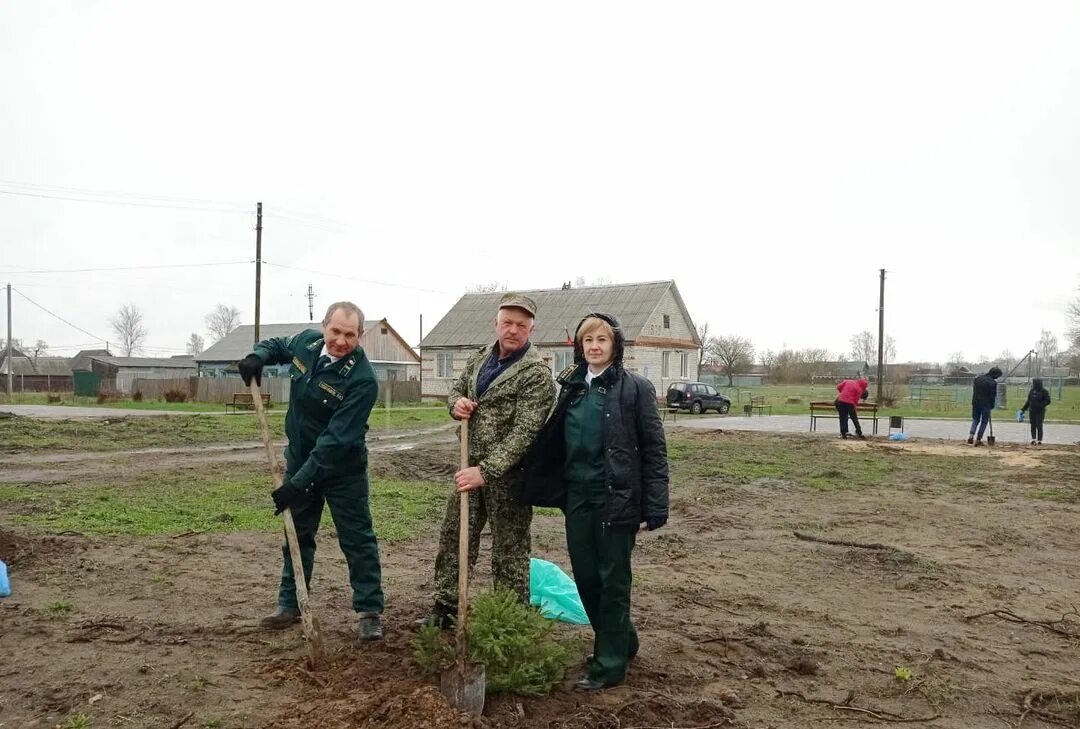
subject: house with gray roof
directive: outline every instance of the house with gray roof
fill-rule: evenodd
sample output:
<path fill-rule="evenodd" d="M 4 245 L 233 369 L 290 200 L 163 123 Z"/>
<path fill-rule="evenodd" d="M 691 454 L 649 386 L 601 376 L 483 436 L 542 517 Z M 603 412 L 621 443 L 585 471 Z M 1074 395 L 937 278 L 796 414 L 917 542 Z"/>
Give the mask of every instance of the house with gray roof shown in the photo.
<path fill-rule="evenodd" d="M 385 319 L 365 321 L 360 344 L 376 372 L 377 380 L 384 381 L 390 379 L 402 382 L 419 378 L 420 368 L 420 358 L 414 350 Z M 235 364 L 252 351 L 254 344 L 254 325 L 243 325 L 195 357 L 199 377 L 239 376 Z M 308 321 L 296 323 L 260 324 L 260 339 L 294 336 L 308 329 L 320 330 L 320 323 Z M 264 373 L 267 377 L 288 376 L 289 365 L 266 367 Z"/>
<path fill-rule="evenodd" d="M 179 379 L 196 375 L 195 361 L 190 356 L 179 356 L 167 358 L 113 356 L 106 350 L 85 350 L 79 352 L 71 361 L 75 395 L 96 395 L 103 389 L 130 394 L 135 379 Z"/>
<path fill-rule="evenodd" d="M 11 362 L 7 361 L 7 348 L 0 350 L 0 390 L 6 391 L 7 383 L 7 375 L 10 371 L 12 375 L 12 387 L 15 392 L 70 392 L 72 388 L 72 372 L 69 358 L 44 356 L 33 357 L 13 348 Z"/>
<path fill-rule="evenodd" d="M 590 312 L 613 314 L 620 322 L 626 341 L 624 363 L 626 367 L 650 380 L 662 398 L 671 382 L 696 381 L 701 343 L 693 321 L 673 280 L 641 283 L 519 291 L 536 300 L 537 311 L 532 343 L 556 374 L 573 363 L 572 335 L 579 321 Z M 446 398 L 453 381 L 461 374 L 468 358 L 479 348 L 495 340 L 494 323 L 499 300 L 505 292 L 465 294 L 424 338 L 421 345 L 423 396 Z"/>

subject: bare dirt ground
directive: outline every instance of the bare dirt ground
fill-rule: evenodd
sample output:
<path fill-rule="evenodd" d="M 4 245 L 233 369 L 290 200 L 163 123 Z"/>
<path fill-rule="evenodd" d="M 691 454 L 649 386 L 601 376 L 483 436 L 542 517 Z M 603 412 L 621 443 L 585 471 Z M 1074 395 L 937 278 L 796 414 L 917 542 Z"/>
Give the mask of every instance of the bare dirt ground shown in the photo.
<path fill-rule="evenodd" d="M 255 620 L 274 605 L 280 537 L 254 532 L 151 537 L 90 537 L 5 527 L 5 506 L 0 502 L 0 557 L 9 563 L 15 595 L 0 601 L 0 728 L 62 726 L 78 713 L 92 718 L 91 727 L 202 727 L 290 729 L 364 727 L 683 728 L 920 725 L 951 728 L 1080 726 L 1080 500 L 1032 498 L 1031 491 L 1080 492 L 1080 458 L 1074 449 L 974 451 L 931 441 L 852 443 L 796 436 L 683 432 L 673 465 L 672 523 L 656 534 L 641 534 L 635 556 L 634 618 L 643 642 L 625 685 L 594 696 L 572 691 L 581 669 L 571 669 L 564 684 L 546 698 L 490 697 L 484 719 L 471 721 L 447 707 L 434 684 L 418 675 L 411 659 L 412 622 L 428 607 L 436 524 L 415 540 L 383 545 L 386 639 L 380 644 L 355 647 L 345 568 L 328 523 L 323 529 L 312 590 L 334 665 L 317 672 L 306 670 L 301 631 L 261 632 Z M 899 486 L 819 489 L 775 477 L 733 478 L 717 470 L 707 446 L 718 442 L 739 450 L 793 448 L 812 452 L 812 463 L 828 463 L 833 451 L 886 465 L 917 455 L 953 459 L 960 474 L 978 459 L 993 459 L 1000 477 L 961 488 L 918 474 Z M 371 467 L 375 476 L 440 481 L 453 470 L 454 446 L 442 436 L 411 449 L 374 452 Z M 0 481 L 77 487 L 82 479 L 102 477 L 105 461 L 88 453 L 72 460 L 48 461 L 16 455 L 0 469 Z M 534 523 L 534 553 L 568 567 L 560 517 L 539 515 Z M 257 451 L 206 450 L 205 458 L 258 458 Z M 137 460 L 140 468 L 170 468 L 172 455 Z M 580 637 L 584 655 L 588 630 L 559 624 L 559 633 Z"/>

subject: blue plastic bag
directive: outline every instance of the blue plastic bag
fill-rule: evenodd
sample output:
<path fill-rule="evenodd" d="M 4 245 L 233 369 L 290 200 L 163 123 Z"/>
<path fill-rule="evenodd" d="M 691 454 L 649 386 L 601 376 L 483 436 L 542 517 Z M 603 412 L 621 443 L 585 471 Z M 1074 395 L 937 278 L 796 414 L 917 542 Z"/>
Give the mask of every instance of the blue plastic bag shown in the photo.
<path fill-rule="evenodd" d="M 1016 416 L 1016 420 L 1021 423 L 1025 421 L 1024 420 L 1025 414 L 1023 410 L 1018 410 Z"/>
<path fill-rule="evenodd" d="M 0 562 L 0 598 L 10 596 L 11 592 L 10 587 L 6 565 L 1 559 Z"/>
<path fill-rule="evenodd" d="M 902 442 L 908 440 L 907 434 L 903 432 L 898 432 L 890 435 L 889 438 L 890 441 L 895 441 Z"/>
<path fill-rule="evenodd" d="M 575 583 L 563 570 L 553 563 L 540 559 L 530 558 L 530 604 L 540 607 L 542 615 L 546 618 L 581 625 L 590 623 L 583 606 Z"/>

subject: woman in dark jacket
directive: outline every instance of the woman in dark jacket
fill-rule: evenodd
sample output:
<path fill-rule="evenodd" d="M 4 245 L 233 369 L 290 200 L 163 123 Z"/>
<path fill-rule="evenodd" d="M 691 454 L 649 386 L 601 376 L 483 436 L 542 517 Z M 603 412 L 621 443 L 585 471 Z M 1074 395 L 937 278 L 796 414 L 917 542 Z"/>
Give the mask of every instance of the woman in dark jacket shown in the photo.
<path fill-rule="evenodd" d="M 628 662 L 638 651 L 638 638 L 630 617 L 631 554 L 641 523 L 650 531 L 662 527 L 668 519 L 668 468 L 665 437 L 653 386 L 649 381 L 623 368 L 624 337 L 614 316 L 593 313 L 580 322 L 574 336 L 574 364 L 557 377 L 561 389 L 554 409 L 526 459 L 519 498 L 530 505 L 560 507 L 565 513 L 568 550 L 577 587 L 594 632 L 593 655 L 587 660 L 588 674 L 575 685 L 581 690 L 595 691 L 624 682 Z"/>
<path fill-rule="evenodd" d="M 1051 401 L 1049 390 L 1045 390 L 1042 378 L 1033 378 L 1032 387 L 1022 408 L 1024 412 L 1030 412 L 1031 445 L 1041 444 L 1043 439 L 1043 426 L 1046 410 Z"/>

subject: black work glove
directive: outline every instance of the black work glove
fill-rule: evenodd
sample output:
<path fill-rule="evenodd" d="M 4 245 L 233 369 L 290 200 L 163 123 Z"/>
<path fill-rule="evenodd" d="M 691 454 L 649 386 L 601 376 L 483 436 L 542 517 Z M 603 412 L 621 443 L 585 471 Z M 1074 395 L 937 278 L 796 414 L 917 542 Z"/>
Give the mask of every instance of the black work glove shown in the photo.
<path fill-rule="evenodd" d="M 274 490 L 271 494 L 275 507 L 275 515 L 281 514 L 286 508 L 291 508 L 296 505 L 308 501 L 312 496 L 313 492 L 310 487 L 305 487 L 295 484 L 290 481 L 285 481 L 280 487 Z"/>
<path fill-rule="evenodd" d="M 648 531 L 654 531 L 664 526 L 668 520 L 668 516 L 651 516 L 646 518 L 645 523 Z"/>
<path fill-rule="evenodd" d="M 867 400 L 869 395 L 868 390 L 867 391 L 863 391 L 861 395 L 860 396 L 860 400 Z"/>
<path fill-rule="evenodd" d="M 255 354 L 250 354 L 238 362 L 238 369 L 245 386 L 249 386 L 253 379 L 257 385 L 261 385 L 261 378 L 263 363 L 261 359 Z"/>

